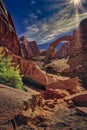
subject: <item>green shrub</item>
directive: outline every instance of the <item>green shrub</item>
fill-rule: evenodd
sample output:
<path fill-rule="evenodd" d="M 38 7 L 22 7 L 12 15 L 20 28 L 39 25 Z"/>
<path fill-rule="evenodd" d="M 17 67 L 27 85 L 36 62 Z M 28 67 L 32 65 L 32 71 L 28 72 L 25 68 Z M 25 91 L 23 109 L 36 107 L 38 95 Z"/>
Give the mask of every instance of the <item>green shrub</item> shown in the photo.
<path fill-rule="evenodd" d="M 2 83 L 13 87 L 14 88 L 15 88 L 23 90 L 24 89 L 23 86 L 22 77 L 21 79 L 20 73 L 18 67 L 14 68 L 13 64 L 12 66 L 11 58 L 4 58 L 4 56 L 2 55 L 0 55 L 0 83 Z"/>

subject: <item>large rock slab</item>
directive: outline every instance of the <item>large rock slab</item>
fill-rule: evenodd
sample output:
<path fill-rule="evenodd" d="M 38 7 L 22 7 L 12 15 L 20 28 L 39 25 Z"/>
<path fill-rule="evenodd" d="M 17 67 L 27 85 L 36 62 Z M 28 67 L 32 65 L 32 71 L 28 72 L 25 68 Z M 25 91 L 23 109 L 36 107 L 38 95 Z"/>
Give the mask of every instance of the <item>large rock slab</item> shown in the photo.
<path fill-rule="evenodd" d="M 46 85 L 46 89 L 60 89 L 73 90 L 77 88 L 79 84 L 78 83 L 78 78 L 73 78 L 69 79 L 65 79 L 61 80 L 60 79 L 56 81 L 50 83 Z"/>
<path fill-rule="evenodd" d="M 82 115 L 86 115 L 87 117 L 87 107 L 76 107 L 76 109 L 78 113 L 78 114 Z"/>
<path fill-rule="evenodd" d="M 53 99 L 57 98 L 56 99 L 64 98 L 65 96 L 69 96 L 70 95 L 68 91 L 67 90 L 55 89 L 57 90 L 48 89 L 50 90 L 45 90 L 47 91 L 43 92 L 43 96 L 45 100 Z"/>

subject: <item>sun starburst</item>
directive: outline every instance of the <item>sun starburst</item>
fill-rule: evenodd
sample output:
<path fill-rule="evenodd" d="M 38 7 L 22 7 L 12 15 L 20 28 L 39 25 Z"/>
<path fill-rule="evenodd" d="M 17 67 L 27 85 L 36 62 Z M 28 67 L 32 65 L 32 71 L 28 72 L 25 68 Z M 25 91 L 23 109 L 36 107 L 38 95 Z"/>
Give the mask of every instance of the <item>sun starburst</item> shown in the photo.
<path fill-rule="evenodd" d="M 82 0 L 72 0 L 69 2 L 75 6 L 73 7 L 81 7 L 82 3 Z"/>

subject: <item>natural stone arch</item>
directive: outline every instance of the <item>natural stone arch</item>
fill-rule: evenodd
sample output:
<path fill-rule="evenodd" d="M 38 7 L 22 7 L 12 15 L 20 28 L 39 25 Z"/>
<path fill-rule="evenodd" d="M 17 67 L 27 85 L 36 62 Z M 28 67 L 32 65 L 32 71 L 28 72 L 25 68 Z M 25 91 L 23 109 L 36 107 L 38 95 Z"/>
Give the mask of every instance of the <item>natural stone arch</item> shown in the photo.
<path fill-rule="evenodd" d="M 46 58 L 45 56 L 44 65 L 45 65 L 49 63 L 50 63 L 51 60 L 55 51 L 55 48 L 61 43 L 59 42 L 65 41 L 69 42 L 73 40 L 72 36 L 68 35 L 70 36 L 65 36 L 58 39 L 51 43 L 50 44 L 48 48 Z"/>

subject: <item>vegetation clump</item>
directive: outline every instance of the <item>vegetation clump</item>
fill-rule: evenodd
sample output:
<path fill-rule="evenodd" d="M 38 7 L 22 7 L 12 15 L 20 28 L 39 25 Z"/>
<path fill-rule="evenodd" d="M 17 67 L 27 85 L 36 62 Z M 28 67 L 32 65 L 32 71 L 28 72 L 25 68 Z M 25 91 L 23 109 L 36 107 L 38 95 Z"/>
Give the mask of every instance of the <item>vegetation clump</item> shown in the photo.
<path fill-rule="evenodd" d="M 0 58 L 0 83 L 1 83 L 14 87 L 12 88 L 16 88 L 19 89 L 24 90 L 22 79 L 21 74 L 20 76 L 20 72 L 17 65 L 17 67 L 15 67 L 13 66 L 11 58 L 5 58 L 1 53 Z"/>

